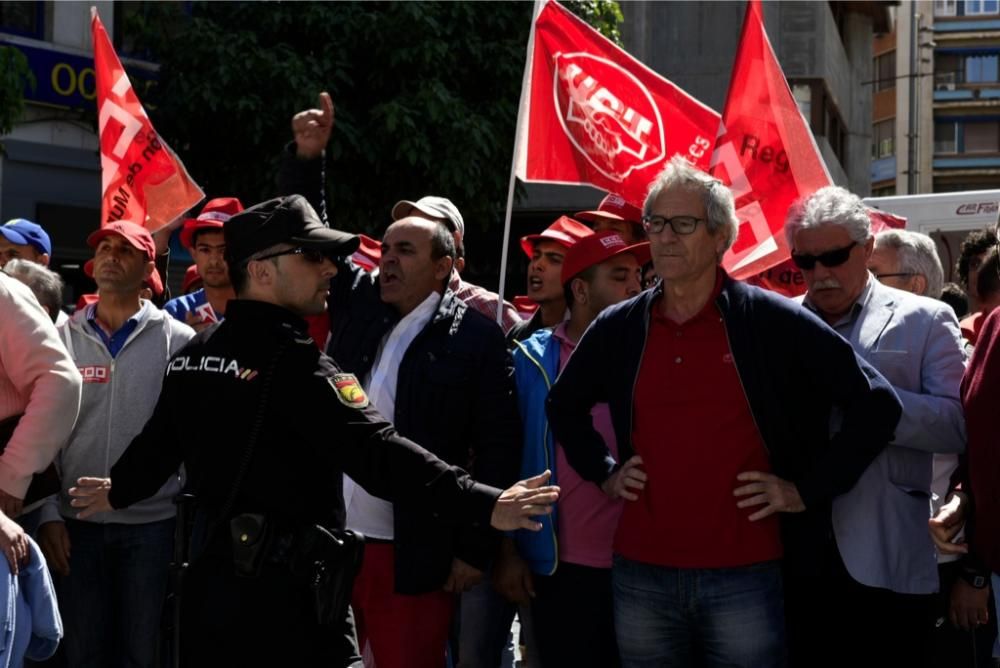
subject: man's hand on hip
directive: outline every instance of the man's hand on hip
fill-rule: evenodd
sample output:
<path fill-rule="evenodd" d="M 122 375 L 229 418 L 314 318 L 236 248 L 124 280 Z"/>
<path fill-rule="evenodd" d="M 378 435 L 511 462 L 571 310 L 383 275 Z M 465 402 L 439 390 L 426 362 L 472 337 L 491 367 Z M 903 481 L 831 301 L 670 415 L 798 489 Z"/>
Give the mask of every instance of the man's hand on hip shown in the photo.
<path fill-rule="evenodd" d="M 757 521 L 765 518 L 777 512 L 801 512 L 806 509 L 795 485 L 772 474 L 756 471 L 739 473 L 736 480 L 750 483 L 739 487 L 734 490 L 734 495 L 738 497 L 746 497 L 736 503 L 739 508 L 745 508 L 761 505 L 765 506 L 749 516 L 749 521 Z"/>

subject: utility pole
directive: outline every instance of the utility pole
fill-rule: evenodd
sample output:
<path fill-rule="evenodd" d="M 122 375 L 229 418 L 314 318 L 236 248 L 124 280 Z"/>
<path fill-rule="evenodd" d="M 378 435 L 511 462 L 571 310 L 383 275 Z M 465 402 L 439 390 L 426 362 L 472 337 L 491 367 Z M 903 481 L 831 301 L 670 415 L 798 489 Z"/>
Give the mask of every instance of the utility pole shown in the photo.
<path fill-rule="evenodd" d="M 908 143 L 907 194 L 917 194 L 917 175 L 918 105 L 918 74 L 920 67 L 920 51 L 918 45 L 920 15 L 917 11 L 917 4 L 915 0 L 909 4 L 911 8 L 910 21 L 910 68 L 911 76 L 909 80 L 909 98 Z"/>

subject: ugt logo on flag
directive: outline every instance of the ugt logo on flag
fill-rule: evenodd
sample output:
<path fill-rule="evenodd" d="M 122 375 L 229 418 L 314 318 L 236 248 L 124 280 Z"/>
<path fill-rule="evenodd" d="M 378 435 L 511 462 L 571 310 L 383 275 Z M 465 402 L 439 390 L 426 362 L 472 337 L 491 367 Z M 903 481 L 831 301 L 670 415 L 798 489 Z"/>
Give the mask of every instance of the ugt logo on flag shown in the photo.
<path fill-rule="evenodd" d="M 519 118 L 515 173 L 523 181 L 590 185 L 620 195 L 633 204 L 642 205 L 649 185 L 673 155 L 680 154 L 702 169 L 707 169 L 720 116 L 621 49 L 553 0 L 546 2 L 535 20 L 525 80 L 524 102 Z"/>
<path fill-rule="evenodd" d="M 650 93 L 634 75 L 612 61 L 586 53 L 556 54 L 553 92 L 561 123 L 568 139 L 596 170 L 606 177 L 617 182 L 623 181 L 634 171 L 662 161 L 665 155 L 663 121 Z M 614 82 L 617 86 L 617 94 L 609 89 L 603 82 Z"/>

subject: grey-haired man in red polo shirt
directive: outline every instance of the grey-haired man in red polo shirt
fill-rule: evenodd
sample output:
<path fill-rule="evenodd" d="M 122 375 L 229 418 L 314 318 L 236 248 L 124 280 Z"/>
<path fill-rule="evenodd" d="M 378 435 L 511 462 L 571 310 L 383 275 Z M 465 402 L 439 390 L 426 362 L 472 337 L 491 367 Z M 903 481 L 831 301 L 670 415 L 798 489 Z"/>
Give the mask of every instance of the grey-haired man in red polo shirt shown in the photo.
<path fill-rule="evenodd" d="M 660 285 L 601 312 L 590 326 L 548 395 L 548 421 L 572 468 L 613 497 L 626 499 L 614 542 L 612 577 L 616 634 L 623 666 L 708 664 L 760 668 L 786 665 L 786 645 L 782 563 L 816 569 L 832 497 L 846 491 L 890 438 L 899 415 L 899 403 L 887 382 L 858 359 L 850 345 L 806 309 L 774 294 L 730 280 L 718 264 L 736 236 L 737 220 L 732 193 L 720 182 L 676 157 L 652 185 L 644 207 L 644 221 Z M 619 452 L 615 459 L 589 416 L 594 404 L 608 402 Z M 835 406 L 842 417 L 838 433 L 830 436 L 830 416 Z"/>

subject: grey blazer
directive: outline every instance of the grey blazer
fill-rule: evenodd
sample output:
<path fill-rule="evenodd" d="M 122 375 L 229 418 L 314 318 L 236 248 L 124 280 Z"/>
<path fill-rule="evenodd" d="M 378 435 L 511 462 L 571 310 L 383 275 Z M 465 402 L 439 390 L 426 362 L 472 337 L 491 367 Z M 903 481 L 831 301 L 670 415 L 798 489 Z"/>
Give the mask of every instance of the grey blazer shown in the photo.
<path fill-rule="evenodd" d="M 850 491 L 834 499 L 832 517 L 839 552 L 850 575 L 861 584 L 907 594 L 929 594 L 938 590 L 936 552 L 928 532 L 929 502 L 933 453 L 962 453 L 966 444 L 965 424 L 959 389 L 965 362 L 959 325 L 953 311 L 941 302 L 885 286 L 871 277 L 871 289 L 849 339 L 856 352 L 879 371 L 892 384 L 904 407 L 893 442 L 873 461 Z"/>

